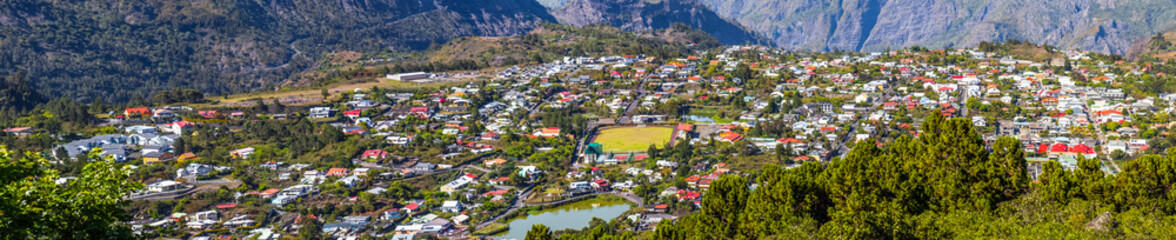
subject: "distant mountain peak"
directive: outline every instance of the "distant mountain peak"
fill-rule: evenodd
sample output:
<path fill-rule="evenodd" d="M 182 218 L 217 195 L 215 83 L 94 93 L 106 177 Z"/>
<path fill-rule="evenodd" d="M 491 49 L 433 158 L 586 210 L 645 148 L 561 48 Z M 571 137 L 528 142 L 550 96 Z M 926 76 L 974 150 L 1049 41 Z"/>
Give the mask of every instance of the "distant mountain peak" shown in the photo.
<path fill-rule="evenodd" d="M 697 1 L 691 0 L 660 1 L 642 0 L 546 0 L 549 8 L 558 4 L 558 8 L 552 9 L 552 15 L 562 24 L 567 24 L 575 26 L 582 26 L 590 24 L 606 24 L 619 27 L 626 30 L 640 32 L 668 28 L 675 23 L 682 23 L 692 28 L 707 32 L 726 44 L 758 43 L 772 46 L 771 42 L 735 22 L 730 21 L 721 17 Z"/>
<path fill-rule="evenodd" d="M 832 49 L 873 51 L 919 45 L 933 48 L 973 46 L 981 41 L 999 41 L 1014 39 L 1072 49 L 1121 54 L 1125 53 L 1132 42 L 1175 26 L 1176 12 L 1176 0 L 1062 0 L 1058 1 L 1016 0 L 969 1 L 961 0 L 847 0 L 841 1 L 819 0 L 699 0 L 721 16 L 734 20 L 756 32 L 770 37 L 779 47 L 790 49 L 803 49 L 823 51 Z"/>

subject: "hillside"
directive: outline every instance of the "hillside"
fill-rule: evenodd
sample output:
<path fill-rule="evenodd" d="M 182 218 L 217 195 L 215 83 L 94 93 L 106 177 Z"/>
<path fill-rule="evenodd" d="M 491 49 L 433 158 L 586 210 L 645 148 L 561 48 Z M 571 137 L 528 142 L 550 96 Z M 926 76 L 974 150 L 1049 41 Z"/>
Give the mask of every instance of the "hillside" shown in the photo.
<path fill-rule="evenodd" d="M 462 36 L 507 36 L 525 32 L 545 21 L 554 21 L 543 6 L 531 0 L 481 1 L 459 0 L 428 0 L 416 1 L 370 0 L 314 1 L 234 0 L 190 1 L 164 0 L 130 1 L 52 1 L 16 0 L 0 2 L 0 74 L 22 71 L 47 95 L 64 95 L 85 101 L 99 96 L 106 101 L 121 101 L 143 97 L 155 91 L 180 87 L 196 88 L 213 95 L 278 88 L 291 76 L 314 66 L 323 53 L 343 50 L 368 51 L 423 49 L 433 43 L 442 43 Z"/>
<path fill-rule="evenodd" d="M 606 24 L 619 27 L 625 30 L 639 32 L 668 28 L 675 23 L 681 23 L 693 28 L 706 32 L 716 37 L 725 44 L 742 44 L 750 42 L 771 45 L 770 42 L 736 23 L 728 21 L 694 0 L 668 1 L 624 0 L 571 0 L 561 4 L 557 8 L 552 10 L 552 14 L 560 23 L 576 26 L 582 26 L 590 24 Z"/>
<path fill-rule="evenodd" d="M 1176 31 L 1168 31 L 1170 32 L 1159 33 L 1148 38 L 1140 39 L 1134 42 L 1127 53 L 1127 57 L 1153 57 L 1158 60 L 1167 60 L 1176 59 Z"/>
<path fill-rule="evenodd" d="M 644 34 L 638 34 L 625 31 L 619 28 L 606 25 L 590 25 L 581 27 L 553 24 L 545 24 L 520 37 L 485 37 L 463 38 L 444 45 L 436 51 L 428 52 L 430 62 L 450 62 L 462 60 L 472 60 L 492 66 L 508 66 L 537 59 L 548 60 L 561 58 L 565 56 L 590 56 L 595 57 L 611 55 L 636 54 L 645 54 L 662 58 L 672 57 L 676 53 L 684 53 L 689 51 L 687 44 L 698 44 L 700 48 L 716 47 L 721 45 L 715 37 L 681 24 L 676 24 L 668 28 L 648 32 Z"/>
<path fill-rule="evenodd" d="M 1124 54 L 1134 40 L 1150 37 L 1153 34 L 1176 25 L 1171 19 L 1176 18 L 1175 0 L 1074 0 L 1052 1 L 1016 0 L 973 1 L 953 0 L 938 1 L 922 0 L 851 0 L 841 1 L 819 0 L 749 0 L 745 1 L 699 0 L 721 16 L 732 19 L 758 33 L 771 37 L 779 47 L 793 49 L 826 50 L 836 49 L 873 51 L 917 45 L 933 48 L 974 46 L 982 41 L 1001 41 L 1012 39 L 1056 46 L 1066 49 L 1078 49 L 1107 53 Z"/>
<path fill-rule="evenodd" d="M 304 105 L 308 103 L 320 103 L 322 99 L 321 91 L 325 89 L 334 94 L 359 88 L 367 89 L 375 87 L 405 90 L 441 87 L 478 80 L 488 79 L 503 68 L 519 65 L 547 62 L 567 56 L 612 56 L 626 54 L 644 54 L 662 59 L 682 57 L 693 49 L 721 46 L 717 39 L 705 33 L 680 24 L 675 24 L 669 28 L 638 34 L 607 25 L 592 25 L 581 27 L 545 23 L 520 36 L 498 37 L 464 37 L 417 52 L 404 54 L 400 60 L 380 63 L 341 61 L 324 70 L 314 71 L 304 75 L 317 85 L 284 89 L 277 91 L 263 91 L 207 98 L 208 102 L 214 105 L 235 107 L 252 106 L 257 99 L 271 100 L 278 99 L 287 105 Z M 459 74 L 449 81 L 426 84 L 408 84 L 398 81 L 390 81 L 383 77 L 389 73 L 410 72 L 414 71 L 471 73 L 465 75 Z"/>

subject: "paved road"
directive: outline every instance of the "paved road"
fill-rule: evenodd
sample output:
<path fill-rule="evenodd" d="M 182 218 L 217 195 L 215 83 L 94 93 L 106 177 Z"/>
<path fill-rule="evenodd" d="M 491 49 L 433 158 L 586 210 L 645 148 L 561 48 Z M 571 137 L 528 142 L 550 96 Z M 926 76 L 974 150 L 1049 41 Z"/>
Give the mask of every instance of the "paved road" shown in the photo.
<path fill-rule="evenodd" d="M 637 106 L 641 101 L 641 99 L 649 92 L 642 89 L 649 78 L 645 77 L 638 84 L 634 86 L 631 90 L 637 93 L 636 97 L 626 106 L 626 108 L 621 117 L 618 118 L 617 123 L 624 124 L 631 123 L 631 118 Z"/>
<path fill-rule="evenodd" d="M 851 146 L 857 142 L 853 138 L 856 133 L 856 129 L 868 112 L 859 113 L 847 130 L 845 135 L 840 138 L 840 146 L 835 149 L 836 150 L 829 155 L 831 156 L 839 156 L 843 158 L 849 154 Z M 884 102 L 889 100 L 890 96 L 893 96 L 894 87 L 888 87 L 883 93 L 877 101 L 874 101 L 869 109 L 873 110 L 880 106 Z"/>
<path fill-rule="evenodd" d="M 480 229 L 488 226 L 494 223 L 499 219 L 516 211 L 524 206 L 523 200 L 527 198 L 531 193 L 532 187 L 528 187 L 519 192 L 519 193 L 509 209 L 500 214 L 482 222 L 477 225 L 475 229 Z"/>
<path fill-rule="evenodd" d="M 589 121 L 588 125 L 584 132 L 583 136 L 580 136 L 575 149 L 575 154 L 579 154 L 576 156 L 582 156 L 586 147 L 587 141 L 595 130 L 598 125 L 598 121 Z M 573 159 L 573 164 L 575 164 L 577 159 Z"/>

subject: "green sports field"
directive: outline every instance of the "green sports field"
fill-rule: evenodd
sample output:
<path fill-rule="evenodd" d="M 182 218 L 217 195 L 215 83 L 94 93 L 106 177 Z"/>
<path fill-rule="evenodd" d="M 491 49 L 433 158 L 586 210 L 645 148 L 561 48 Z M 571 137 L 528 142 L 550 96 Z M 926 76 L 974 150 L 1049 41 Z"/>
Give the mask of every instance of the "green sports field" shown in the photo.
<path fill-rule="evenodd" d="M 623 128 L 616 128 L 601 130 L 595 140 L 596 143 L 600 143 L 604 146 L 604 151 L 609 152 L 621 153 L 633 151 L 639 152 L 643 152 L 647 150 L 650 144 L 656 144 L 660 146 L 672 139 L 673 129 L 668 127 L 625 127 Z"/>

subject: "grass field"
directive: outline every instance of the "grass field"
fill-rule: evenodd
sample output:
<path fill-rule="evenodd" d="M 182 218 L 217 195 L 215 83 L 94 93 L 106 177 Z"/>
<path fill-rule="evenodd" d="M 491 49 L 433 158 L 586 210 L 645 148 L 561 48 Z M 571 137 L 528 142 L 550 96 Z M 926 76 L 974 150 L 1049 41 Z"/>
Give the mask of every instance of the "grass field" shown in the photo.
<path fill-rule="evenodd" d="M 601 130 L 595 141 L 602 144 L 605 152 L 627 152 L 634 151 L 643 152 L 648 149 L 650 144 L 654 144 L 661 145 L 669 141 L 672 137 L 673 129 L 668 127 L 626 127 L 624 128 L 617 128 Z"/>

